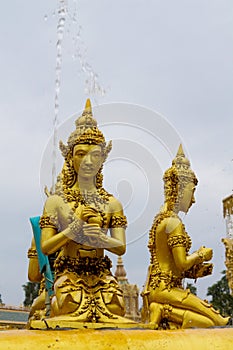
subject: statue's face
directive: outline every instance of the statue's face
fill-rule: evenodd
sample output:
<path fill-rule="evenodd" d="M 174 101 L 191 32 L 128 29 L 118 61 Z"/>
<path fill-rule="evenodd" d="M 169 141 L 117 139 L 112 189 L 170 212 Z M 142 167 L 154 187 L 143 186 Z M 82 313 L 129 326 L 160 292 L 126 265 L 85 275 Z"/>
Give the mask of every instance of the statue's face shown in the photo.
<path fill-rule="evenodd" d="M 103 161 L 103 156 L 101 147 L 98 145 L 80 144 L 75 146 L 74 145 L 73 154 L 73 159 L 74 169 L 80 178 L 88 178 L 95 177 L 101 166 Z"/>
<path fill-rule="evenodd" d="M 192 181 L 185 186 L 185 187 L 183 191 L 183 195 L 180 201 L 179 206 L 179 210 L 183 212 L 187 213 L 192 204 L 195 203 L 194 193 L 195 189 L 195 185 Z"/>

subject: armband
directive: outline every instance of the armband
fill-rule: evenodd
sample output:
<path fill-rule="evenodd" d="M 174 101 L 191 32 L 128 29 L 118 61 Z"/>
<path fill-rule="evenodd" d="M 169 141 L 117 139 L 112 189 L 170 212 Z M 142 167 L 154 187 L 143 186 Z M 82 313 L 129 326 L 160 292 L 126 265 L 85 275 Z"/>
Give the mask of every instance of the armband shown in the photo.
<path fill-rule="evenodd" d="M 58 229 L 58 220 L 56 218 L 46 215 L 42 215 L 40 219 L 40 222 L 39 222 L 41 230 L 43 228 L 50 227 L 56 229 Z"/>
<path fill-rule="evenodd" d="M 115 228 L 120 227 L 126 228 L 127 226 L 127 220 L 126 216 L 122 215 L 113 215 L 111 219 L 111 228 Z"/>
<path fill-rule="evenodd" d="M 28 251 L 27 255 L 29 259 L 32 258 L 36 258 L 37 256 L 37 252 L 35 248 L 29 248 Z"/>
<path fill-rule="evenodd" d="M 168 242 L 167 240 L 168 245 L 171 249 L 177 247 L 182 247 L 186 248 L 187 242 L 187 240 L 185 236 L 181 235 L 177 236 L 175 236 L 168 238 Z"/>

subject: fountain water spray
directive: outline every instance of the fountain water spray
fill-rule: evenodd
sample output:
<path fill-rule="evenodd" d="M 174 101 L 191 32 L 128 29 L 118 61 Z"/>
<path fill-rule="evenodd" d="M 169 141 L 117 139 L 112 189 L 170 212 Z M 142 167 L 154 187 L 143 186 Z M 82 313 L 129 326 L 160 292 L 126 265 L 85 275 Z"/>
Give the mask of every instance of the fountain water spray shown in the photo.
<path fill-rule="evenodd" d="M 68 26 L 67 33 L 73 33 L 72 38 L 74 54 L 72 56 L 74 60 L 78 60 L 82 71 L 85 77 L 84 88 L 85 94 L 93 97 L 98 95 L 102 97 L 104 96 L 106 92 L 99 82 L 99 78 L 92 66 L 88 61 L 87 56 L 87 49 L 81 37 L 82 26 L 78 23 L 78 17 L 77 0 L 74 0 L 68 4 L 68 0 L 58 0 L 58 8 L 56 12 L 58 13 L 57 36 L 57 42 L 56 47 L 57 51 L 56 55 L 55 96 L 53 127 L 53 135 L 52 168 L 52 181 L 51 192 L 55 192 L 55 186 L 57 174 L 56 164 L 57 162 L 57 156 L 58 142 L 57 138 L 59 119 L 58 121 L 59 109 L 59 98 L 61 83 L 61 76 L 63 52 L 62 51 L 66 20 L 69 20 L 67 24 Z M 49 17 L 46 15 L 45 20 Z M 74 28 L 71 28 L 72 24 Z M 96 104 L 98 104 L 96 100 Z"/>
<path fill-rule="evenodd" d="M 75 61 L 77 58 L 80 64 L 81 69 L 85 76 L 85 94 L 90 95 L 103 97 L 106 92 L 104 87 L 100 84 L 98 75 L 92 66 L 88 61 L 87 54 L 87 48 L 84 42 L 81 37 L 82 27 L 79 23 L 78 19 L 78 15 L 77 0 L 73 0 L 73 8 L 70 14 L 71 22 L 74 26 L 74 34 L 72 39 L 74 47 L 74 53 L 72 57 Z"/>
<path fill-rule="evenodd" d="M 56 71 L 55 86 L 55 104 L 53 126 L 53 150 L 52 181 L 52 187 L 51 189 L 53 193 L 55 189 L 56 175 L 56 171 L 57 149 L 57 129 L 58 125 L 59 103 L 59 97 L 61 82 L 61 78 L 62 56 L 62 44 L 67 11 L 67 0 L 59 0 L 58 14 L 57 37 L 57 42 L 56 46 L 57 50 L 56 59 L 56 68 L 55 73 Z"/>

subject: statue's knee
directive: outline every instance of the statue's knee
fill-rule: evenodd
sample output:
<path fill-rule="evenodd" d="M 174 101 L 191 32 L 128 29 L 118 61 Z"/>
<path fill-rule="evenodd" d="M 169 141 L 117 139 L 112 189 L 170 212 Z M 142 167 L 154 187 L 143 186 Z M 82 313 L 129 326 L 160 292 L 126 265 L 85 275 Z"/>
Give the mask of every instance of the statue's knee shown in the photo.
<path fill-rule="evenodd" d="M 163 307 L 163 305 L 155 302 L 151 302 L 149 306 L 149 317 L 150 323 L 154 324 L 158 324 L 159 326 L 159 323 L 162 317 Z"/>
<path fill-rule="evenodd" d="M 125 314 L 125 305 L 124 300 L 122 295 L 118 295 L 117 293 L 104 292 L 103 294 L 102 292 L 102 298 L 103 302 L 110 312 L 119 316 L 124 316 Z"/>
<path fill-rule="evenodd" d="M 106 305 L 109 311 L 113 314 L 120 316 L 124 316 L 125 314 L 125 308 L 117 304 L 112 303 L 107 305 Z"/>
<path fill-rule="evenodd" d="M 55 296 L 53 296 L 51 300 L 51 312 L 50 316 L 52 317 L 58 315 L 59 315 L 59 308 L 57 302 L 57 300 Z"/>

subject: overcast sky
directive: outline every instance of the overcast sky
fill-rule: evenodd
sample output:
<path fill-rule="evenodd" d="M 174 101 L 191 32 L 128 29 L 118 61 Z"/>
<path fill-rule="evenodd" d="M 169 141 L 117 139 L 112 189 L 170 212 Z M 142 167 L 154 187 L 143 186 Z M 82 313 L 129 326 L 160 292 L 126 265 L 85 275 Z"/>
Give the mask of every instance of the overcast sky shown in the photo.
<path fill-rule="evenodd" d="M 208 286 L 222 277 L 220 273 L 224 268 L 225 251 L 221 239 L 227 234 L 222 214 L 222 199 L 232 193 L 233 157 L 232 153 L 233 111 L 233 0 L 98 0 L 69 0 L 62 46 L 62 65 L 58 121 L 72 132 L 74 115 L 81 111 L 87 97 L 91 98 L 96 118 L 103 127 L 106 137 L 115 141 L 112 157 L 106 165 L 105 186 L 123 202 L 129 220 L 128 247 L 124 260 L 130 282 L 139 284 L 140 290 L 145 280 L 149 259 L 147 244 L 148 236 L 144 232 L 146 226 L 150 227 L 154 216 L 162 203 L 162 176 L 176 153 L 179 141 L 183 143 L 199 182 L 196 192 L 196 202 L 184 220 L 187 231 L 192 238 L 194 250 L 203 244 L 214 248 L 214 275 L 197 282 L 198 294 L 204 298 Z M 27 252 L 32 236 L 28 217 L 42 214 L 44 198 L 40 191 L 45 183 L 50 184 L 52 167 L 45 149 L 53 130 L 57 29 L 59 1 L 48 1 L 14 0 L 1 3 L 0 40 L 0 71 L 1 165 L 1 234 L 0 257 L 0 293 L 5 304 L 20 305 L 25 297 L 21 285 L 27 282 Z M 95 89 L 90 85 L 97 73 Z M 84 91 L 89 88 L 89 94 Z"/>

